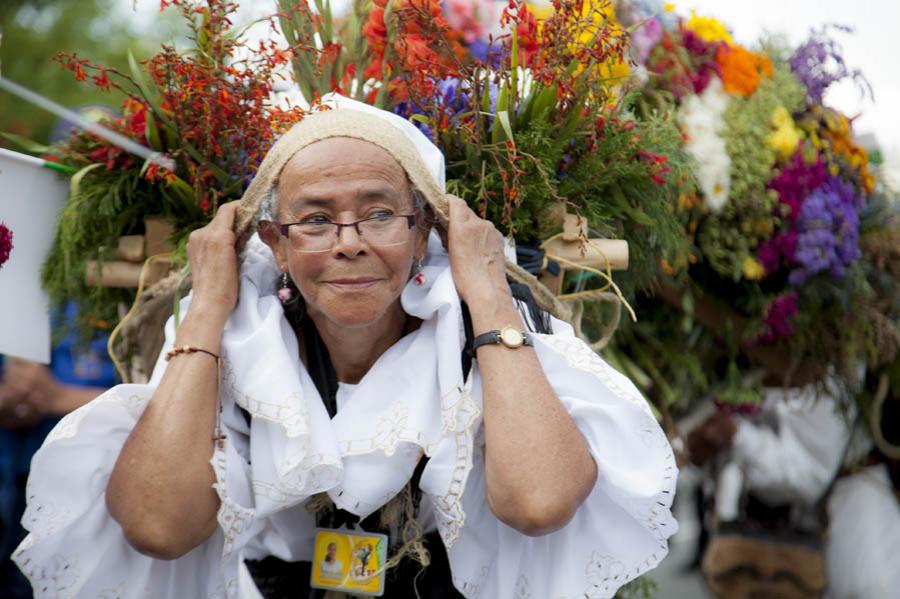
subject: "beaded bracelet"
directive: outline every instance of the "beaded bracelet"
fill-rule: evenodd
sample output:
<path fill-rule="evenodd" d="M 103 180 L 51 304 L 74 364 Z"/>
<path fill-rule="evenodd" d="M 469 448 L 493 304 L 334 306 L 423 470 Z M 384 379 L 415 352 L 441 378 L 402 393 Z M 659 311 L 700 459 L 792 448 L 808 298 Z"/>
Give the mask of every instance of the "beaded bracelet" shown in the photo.
<path fill-rule="evenodd" d="M 178 355 L 199 352 L 204 353 L 216 359 L 217 363 L 220 361 L 220 356 L 210 351 L 192 346 L 186 345 L 181 347 L 174 347 L 166 353 L 165 361 L 168 361 L 172 358 Z"/>

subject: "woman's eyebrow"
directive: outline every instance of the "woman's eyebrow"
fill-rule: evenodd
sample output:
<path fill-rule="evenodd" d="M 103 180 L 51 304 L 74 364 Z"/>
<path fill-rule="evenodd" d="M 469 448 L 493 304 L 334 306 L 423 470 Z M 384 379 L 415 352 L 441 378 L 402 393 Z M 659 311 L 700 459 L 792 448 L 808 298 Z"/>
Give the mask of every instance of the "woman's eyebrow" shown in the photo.
<path fill-rule="evenodd" d="M 398 201 L 402 199 L 402 194 L 396 189 L 392 187 L 383 187 L 381 188 L 362 190 L 356 196 L 358 200 L 369 201 L 373 201 L 385 199 L 389 200 Z"/>
<path fill-rule="evenodd" d="M 295 209 L 303 207 L 308 207 L 325 208 L 329 207 L 333 204 L 333 200 L 325 198 L 315 197 L 307 197 L 301 196 L 294 198 L 291 202 L 291 207 Z"/>
<path fill-rule="evenodd" d="M 355 199 L 359 201 L 367 203 L 382 200 L 388 200 L 397 203 L 402 202 L 402 193 L 393 187 L 382 187 L 371 189 L 365 189 L 358 192 Z M 320 208 L 325 209 L 333 207 L 335 202 L 333 198 L 320 196 L 307 196 L 301 195 L 294 198 L 290 203 L 290 207 L 294 211 L 305 208 Z"/>

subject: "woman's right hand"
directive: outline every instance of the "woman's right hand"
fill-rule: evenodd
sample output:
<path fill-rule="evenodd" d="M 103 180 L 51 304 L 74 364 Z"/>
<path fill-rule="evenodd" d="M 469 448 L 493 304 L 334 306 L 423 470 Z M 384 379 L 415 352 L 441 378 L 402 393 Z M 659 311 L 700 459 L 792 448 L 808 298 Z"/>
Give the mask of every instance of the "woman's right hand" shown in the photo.
<path fill-rule="evenodd" d="M 237 254 L 235 246 L 236 238 L 233 228 L 236 213 L 240 205 L 240 201 L 233 201 L 220 206 L 215 216 L 209 224 L 192 232 L 189 237 L 187 249 L 192 276 L 192 305 L 199 306 L 208 317 L 215 317 L 224 324 L 236 305 L 238 293 L 238 277 Z"/>

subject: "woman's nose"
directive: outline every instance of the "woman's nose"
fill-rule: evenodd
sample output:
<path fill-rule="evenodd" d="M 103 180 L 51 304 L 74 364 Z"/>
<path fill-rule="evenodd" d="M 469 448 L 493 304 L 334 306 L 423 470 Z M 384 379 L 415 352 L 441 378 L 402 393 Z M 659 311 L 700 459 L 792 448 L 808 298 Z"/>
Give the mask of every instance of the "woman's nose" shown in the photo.
<path fill-rule="evenodd" d="M 362 237 L 356 224 L 347 226 L 339 226 L 334 248 L 335 252 L 349 257 L 353 257 L 365 251 L 366 242 Z"/>

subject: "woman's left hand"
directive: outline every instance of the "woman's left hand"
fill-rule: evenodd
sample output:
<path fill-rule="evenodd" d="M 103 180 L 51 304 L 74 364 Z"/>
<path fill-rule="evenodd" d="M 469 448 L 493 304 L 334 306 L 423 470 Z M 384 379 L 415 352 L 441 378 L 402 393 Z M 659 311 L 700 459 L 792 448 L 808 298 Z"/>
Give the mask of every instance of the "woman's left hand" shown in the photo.
<path fill-rule="evenodd" d="M 504 242 L 501 234 L 492 223 L 477 216 L 461 198 L 448 194 L 446 197 L 449 205 L 448 248 L 453 278 L 459 295 L 467 304 L 476 305 L 480 302 L 490 301 L 498 297 L 509 297 L 510 293 L 505 274 Z"/>

